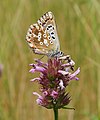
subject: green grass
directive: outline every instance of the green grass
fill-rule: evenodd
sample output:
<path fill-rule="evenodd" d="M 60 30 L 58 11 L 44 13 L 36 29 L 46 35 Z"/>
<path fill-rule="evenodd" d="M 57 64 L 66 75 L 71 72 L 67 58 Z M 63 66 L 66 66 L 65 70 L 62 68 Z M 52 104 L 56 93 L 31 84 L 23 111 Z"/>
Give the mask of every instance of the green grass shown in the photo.
<path fill-rule="evenodd" d="M 53 120 L 53 114 L 52 110 L 48 110 L 37 105 L 35 99 L 37 98 L 32 95 L 32 91 L 38 91 L 38 87 L 37 84 L 32 84 L 29 80 L 35 77 L 28 72 L 30 68 L 28 65 L 33 62 L 33 59 L 37 57 L 40 58 L 40 56 L 33 54 L 29 48 L 25 40 L 25 36 L 28 28 L 30 24 L 35 23 L 40 16 L 44 13 L 51 10 L 54 14 L 56 19 L 57 28 L 61 46 L 61 50 L 66 54 L 70 54 L 73 59 L 76 63 L 75 69 L 79 66 L 81 67 L 81 72 L 79 75 L 80 81 L 76 82 L 72 82 L 69 87 L 71 96 L 72 96 L 72 102 L 68 105 L 76 108 L 75 111 L 64 110 L 60 110 L 59 115 L 59 120 L 100 120 L 100 114 L 99 116 L 100 110 L 100 4 L 99 0 L 16 0 L 18 1 L 10 0 L 1 0 L 0 3 L 0 63 L 4 65 L 3 74 L 0 80 L 0 120 L 41 120 Z"/>

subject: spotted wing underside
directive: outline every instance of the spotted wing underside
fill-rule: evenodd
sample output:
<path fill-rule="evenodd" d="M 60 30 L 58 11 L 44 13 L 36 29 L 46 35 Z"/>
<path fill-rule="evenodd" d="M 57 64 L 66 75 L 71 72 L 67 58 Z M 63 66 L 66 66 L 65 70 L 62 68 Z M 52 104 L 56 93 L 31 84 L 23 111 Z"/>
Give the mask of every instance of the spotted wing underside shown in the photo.
<path fill-rule="evenodd" d="M 53 12 L 48 12 L 46 13 L 38 20 L 36 24 L 31 25 L 28 30 L 26 37 L 26 39 L 30 47 L 33 49 L 34 53 L 41 54 L 49 54 L 50 52 L 54 52 L 60 49 L 58 37 L 55 23 L 54 17 L 52 13 Z"/>

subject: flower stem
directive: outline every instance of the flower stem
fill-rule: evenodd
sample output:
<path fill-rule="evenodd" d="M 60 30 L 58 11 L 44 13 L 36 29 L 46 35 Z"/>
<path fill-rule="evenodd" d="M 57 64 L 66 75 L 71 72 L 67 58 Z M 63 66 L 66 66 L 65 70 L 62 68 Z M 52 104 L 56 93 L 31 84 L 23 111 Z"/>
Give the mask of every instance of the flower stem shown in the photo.
<path fill-rule="evenodd" d="M 54 108 L 53 110 L 54 112 L 54 120 L 58 120 L 58 109 Z"/>

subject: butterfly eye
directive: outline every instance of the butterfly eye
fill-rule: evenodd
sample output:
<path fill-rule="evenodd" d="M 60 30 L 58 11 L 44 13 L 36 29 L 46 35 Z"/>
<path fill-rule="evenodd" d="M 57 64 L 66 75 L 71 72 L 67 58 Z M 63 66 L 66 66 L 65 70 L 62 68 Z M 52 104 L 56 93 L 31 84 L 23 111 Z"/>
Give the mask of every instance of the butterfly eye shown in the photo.
<path fill-rule="evenodd" d="M 61 50 L 60 53 L 62 56 L 64 54 Z"/>

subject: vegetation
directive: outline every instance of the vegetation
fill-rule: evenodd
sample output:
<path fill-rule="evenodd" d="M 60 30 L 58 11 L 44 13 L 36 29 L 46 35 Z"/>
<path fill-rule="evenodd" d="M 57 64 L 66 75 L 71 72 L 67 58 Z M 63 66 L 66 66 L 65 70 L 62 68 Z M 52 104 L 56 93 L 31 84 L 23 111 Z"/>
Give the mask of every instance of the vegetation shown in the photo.
<path fill-rule="evenodd" d="M 81 71 L 79 75 L 80 80 L 77 83 L 76 81 L 71 83 L 68 89 L 72 97 L 72 100 L 69 107 L 75 107 L 76 111 L 70 110 L 60 110 L 59 116 L 59 120 L 99 120 L 100 118 L 100 58 L 100 4 L 99 0 L 15 0 L 17 1 L 11 0 L 1 0 L 0 3 L 0 62 L 3 66 L 2 78 L 1 76 L 0 81 L 0 120 L 41 120 L 53 120 L 53 110 L 48 110 L 40 106 L 36 105 L 36 97 L 32 95 L 32 91 L 37 91 L 38 85 L 30 82 L 30 79 L 36 77 L 36 73 L 34 76 L 28 72 L 30 68 L 29 64 L 32 63 L 34 58 L 40 58 L 41 56 L 33 54 L 33 53 L 29 48 L 25 40 L 26 33 L 29 25 L 35 23 L 41 15 L 48 11 L 52 11 L 55 15 L 58 33 L 60 41 L 61 49 L 65 54 L 70 54 L 72 58 L 76 63 L 76 67 L 81 66 Z M 42 59 L 45 61 L 46 57 Z"/>

